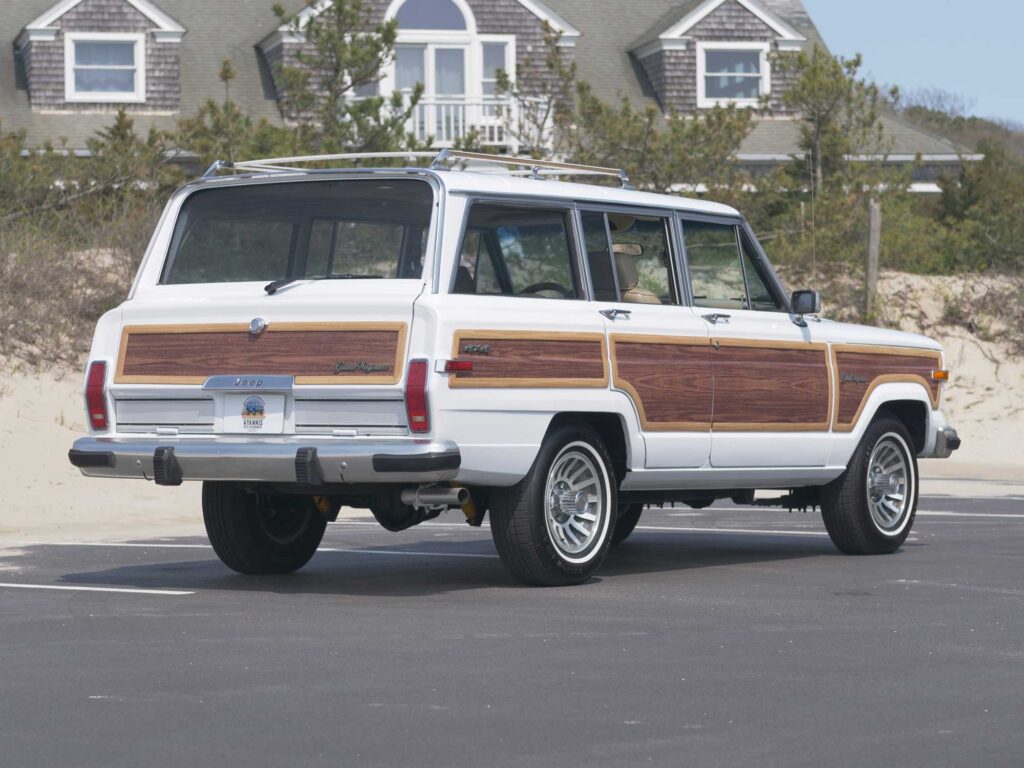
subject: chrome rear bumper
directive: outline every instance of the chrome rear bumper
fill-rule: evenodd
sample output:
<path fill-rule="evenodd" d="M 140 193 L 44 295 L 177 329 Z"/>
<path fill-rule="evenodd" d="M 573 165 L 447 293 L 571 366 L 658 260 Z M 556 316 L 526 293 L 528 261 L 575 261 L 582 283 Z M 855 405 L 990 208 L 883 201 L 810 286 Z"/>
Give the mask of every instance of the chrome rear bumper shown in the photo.
<path fill-rule="evenodd" d="M 212 480 L 315 484 L 326 483 L 357 483 L 434 482 L 454 479 L 461 464 L 461 456 L 457 445 L 450 441 L 408 440 L 320 440 L 296 437 L 254 438 L 213 437 L 209 438 L 166 438 L 88 437 L 77 440 L 69 453 L 70 462 L 88 476 L 149 479 L 163 485 L 177 485 L 183 480 Z"/>

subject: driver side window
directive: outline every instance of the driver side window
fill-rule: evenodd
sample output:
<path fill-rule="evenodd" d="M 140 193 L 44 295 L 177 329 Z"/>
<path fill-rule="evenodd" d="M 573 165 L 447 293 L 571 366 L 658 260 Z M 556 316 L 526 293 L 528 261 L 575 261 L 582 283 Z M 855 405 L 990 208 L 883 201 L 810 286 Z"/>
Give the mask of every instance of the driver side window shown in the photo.
<path fill-rule="evenodd" d="M 563 211 L 501 205 L 477 204 L 472 207 L 466 224 L 461 254 L 453 289 L 454 293 L 516 296 L 529 298 L 578 299 L 580 294 L 574 268 L 567 213 Z"/>

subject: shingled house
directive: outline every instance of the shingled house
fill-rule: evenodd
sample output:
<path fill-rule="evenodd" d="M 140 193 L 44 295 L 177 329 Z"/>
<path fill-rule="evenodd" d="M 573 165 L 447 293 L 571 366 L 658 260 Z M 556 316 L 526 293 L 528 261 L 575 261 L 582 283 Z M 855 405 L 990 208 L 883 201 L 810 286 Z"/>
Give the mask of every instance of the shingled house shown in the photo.
<path fill-rule="evenodd" d="M 409 129 L 443 147 L 474 126 L 498 149 L 516 150 L 494 125 L 496 73 L 501 68 L 513 77 L 531 57 L 542 55 L 545 24 L 559 33 L 563 55 L 575 61 L 580 75 L 604 99 L 628 98 L 639 105 L 653 103 L 663 110 L 694 114 L 718 104 L 755 105 L 768 96 L 772 116 L 760 119 L 742 146 L 737 160 L 752 168 L 785 162 L 798 152 L 798 126 L 781 99 L 789 83 L 772 66 L 772 52 L 802 50 L 824 43 L 800 0 L 639 0 L 629 3 L 587 0 L 365 0 L 377 18 L 396 18 L 400 29 L 395 59 L 373 91 L 386 94 L 424 82 L 426 92 Z M 230 94 L 252 117 L 282 122 L 275 73 L 280 62 L 290 62 L 303 41 L 272 14 L 270 0 L 21 0 L 0 2 L 0 30 L 10 43 L 0 61 L 0 125 L 6 130 L 25 129 L 33 146 L 51 142 L 77 150 L 122 107 L 134 115 L 138 127 L 172 128 L 179 117 L 193 115 L 205 100 L 223 98 L 223 85 L 217 77 L 222 60 L 230 58 L 237 73 Z M 963 161 L 959 147 L 886 116 L 892 162 L 925 161 L 916 175 L 917 189 L 929 191 L 939 174 Z M 308 15 L 320 12 L 328 0 L 308 9 L 301 0 L 290 0 L 285 8 Z"/>

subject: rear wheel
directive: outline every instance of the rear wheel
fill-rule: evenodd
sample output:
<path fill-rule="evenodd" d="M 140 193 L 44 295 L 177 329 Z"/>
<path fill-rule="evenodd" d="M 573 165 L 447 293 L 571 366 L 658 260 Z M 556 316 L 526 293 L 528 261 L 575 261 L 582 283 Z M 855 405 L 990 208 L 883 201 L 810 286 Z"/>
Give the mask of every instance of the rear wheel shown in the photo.
<path fill-rule="evenodd" d="M 897 420 L 883 416 L 870 425 L 843 475 L 825 487 L 822 496 L 822 516 L 830 537 L 837 548 L 848 554 L 884 554 L 896 551 L 909 535 L 916 512 L 918 497 L 918 479 L 916 455 L 912 448 L 913 442 L 905 426 Z"/>
<path fill-rule="evenodd" d="M 612 539 L 612 547 L 617 546 L 623 543 L 631 534 L 635 528 L 645 507 L 642 503 L 636 503 L 632 504 L 619 504 L 616 521 Z"/>
<path fill-rule="evenodd" d="M 516 578 L 530 585 L 553 586 L 576 584 L 585 581 L 600 567 L 611 545 L 616 513 L 615 490 L 610 456 L 597 433 L 586 424 L 563 426 L 552 431 L 546 438 L 530 471 L 524 479 L 510 488 L 494 489 L 491 494 L 490 508 L 492 535 L 503 563 Z"/>
<path fill-rule="evenodd" d="M 204 521 L 210 542 L 221 561 L 231 569 L 244 574 L 281 574 L 294 572 L 304 566 L 314 555 L 324 535 L 327 521 L 312 497 L 249 493 L 233 483 L 204 482 L 202 498 Z"/>

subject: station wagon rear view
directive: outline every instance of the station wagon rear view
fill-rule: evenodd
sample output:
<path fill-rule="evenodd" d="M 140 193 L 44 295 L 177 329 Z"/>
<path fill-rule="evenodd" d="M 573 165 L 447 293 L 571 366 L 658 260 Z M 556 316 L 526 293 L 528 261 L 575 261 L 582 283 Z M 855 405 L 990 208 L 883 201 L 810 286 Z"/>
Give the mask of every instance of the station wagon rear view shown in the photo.
<path fill-rule="evenodd" d="M 288 573 L 306 565 L 342 506 L 368 509 L 386 530 L 401 531 L 452 510 L 477 527 L 487 518 L 501 560 L 515 578 L 530 585 L 566 585 L 586 581 L 636 526 L 646 504 L 683 503 L 700 509 L 722 499 L 792 508 L 819 507 L 832 542 L 849 555 L 897 551 L 913 526 L 919 490 L 918 459 L 948 457 L 961 443 L 939 408 L 946 372 L 940 345 L 922 336 L 825 320 L 815 291 L 785 292 L 751 228 L 736 210 L 714 203 L 634 191 L 622 171 L 446 151 L 429 168 L 309 169 L 303 157 L 218 165 L 170 199 L 126 302 L 99 319 L 87 367 L 84 394 L 91 434 L 76 441 L 69 458 L 87 476 L 144 479 L 164 486 L 202 480 L 203 516 L 213 549 L 228 567 L 245 574 Z M 561 181 L 565 175 L 619 178 L 621 187 Z"/>

